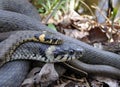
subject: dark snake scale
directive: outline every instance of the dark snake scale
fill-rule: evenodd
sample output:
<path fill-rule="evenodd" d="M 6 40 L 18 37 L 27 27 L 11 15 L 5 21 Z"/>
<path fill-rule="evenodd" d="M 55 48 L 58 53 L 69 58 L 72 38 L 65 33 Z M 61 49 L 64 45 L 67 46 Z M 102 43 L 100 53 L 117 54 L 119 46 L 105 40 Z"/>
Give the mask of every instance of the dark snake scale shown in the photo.
<path fill-rule="evenodd" d="M 98 74 L 120 79 L 120 55 L 115 54 L 110 52 L 104 51 L 94 48 L 91 46 L 82 42 L 66 36 L 50 29 L 44 25 L 39 21 L 40 19 L 36 10 L 27 0 L 0 0 L 0 37 L 1 35 L 0 40 L 2 41 L 0 44 L 0 62 L 1 66 L 0 73 L 4 73 L 5 74 L 0 74 L 0 87 L 20 87 L 20 85 L 25 77 L 29 68 L 29 63 L 27 60 L 37 60 L 45 62 L 61 62 L 74 59 L 78 59 L 80 60 L 75 60 L 68 62 L 72 65 L 85 71 L 89 74 Z M 30 41 L 23 43 L 25 44 L 21 44 L 15 45 L 17 44 L 16 40 L 19 36 L 17 37 L 16 33 L 23 32 L 27 31 L 31 31 L 36 33 L 34 34 L 29 34 L 31 35 L 37 39 L 44 38 L 43 42 L 47 42 L 46 44 L 44 43 Z M 17 47 L 13 50 L 12 54 L 10 53 L 11 47 L 15 48 L 13 46 Z M 54 43 L 57 41 L 57 44 L 52 44 L 52 45 L 48 43 L 48 39 L 50 43 Z M 47 38 L 51 33 L 53 36 L 53 40 L 52 37 L 48 38 Z M 46 34 L 40 32 L 44 32 L 42 31 L 50 32 L 50 34 L 46 33 Z M 26 61 L 21 61 L 22 57 L 25 60 L 25 57 Z M 58 43 L 59 41 L 61 42 L 61 38 L 63 43 Z M 24 33 L 23 38 L 25 34 L 26 36 L 27 34 L 28 33 Z M 7 60 L 12 62 L 8 62 L 7 64 Z M 15 60 L 17 61 L 12 61 L 10 60 Z M 18 73 L 19 74 L 21 75 L 19 77 Z M 51 50 L 52 48 L 52 52 L 51 54 Z M 17 77 L 17 79 L 13 78 Z M 16 65 L 19 64 L 19 66 Z M 87 63 L 89 64 L 84 64 Z M 11 69 L 12 71 L 9 70 Z M 5 78 L 8 77 L 10 78 Z"/>

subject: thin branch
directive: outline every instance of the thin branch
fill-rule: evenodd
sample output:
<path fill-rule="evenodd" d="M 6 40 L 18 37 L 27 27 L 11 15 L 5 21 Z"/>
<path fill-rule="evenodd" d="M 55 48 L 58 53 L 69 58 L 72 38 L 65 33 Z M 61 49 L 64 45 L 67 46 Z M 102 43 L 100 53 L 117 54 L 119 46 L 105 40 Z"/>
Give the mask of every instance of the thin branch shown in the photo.
<path fill-rule="evenodd" d="M 48 16 L 45 21 L 45 24 L 47 24 L 49 20 L 57 10 L 60 5 L 62 1 L 63 0 L 60 0 L 53 10 Z"/>
<path fill-rule="evenodd" d="M 92 8 L 97 9 L 106 20 L 110 23 L 110 21 L 104 14 L 100 9 L 98 6 L 92 6 Z"/>

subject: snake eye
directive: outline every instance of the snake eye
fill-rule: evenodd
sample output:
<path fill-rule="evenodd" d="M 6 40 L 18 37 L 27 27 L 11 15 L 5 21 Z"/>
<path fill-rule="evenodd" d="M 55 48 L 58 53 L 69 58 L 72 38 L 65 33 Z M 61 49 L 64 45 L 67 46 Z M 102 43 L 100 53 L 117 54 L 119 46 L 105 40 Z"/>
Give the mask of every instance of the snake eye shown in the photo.
<path fill-rule="evenodd" d="M 76 49 L 76 52 L 80 58 L 82 55 L 83 57 L 84 51 L 83 49 Z"/>
<path fill-rule="evenodd" d="M 74 54 L 74 50 L 69 50 L 69 54 L 72 55 Z"/>

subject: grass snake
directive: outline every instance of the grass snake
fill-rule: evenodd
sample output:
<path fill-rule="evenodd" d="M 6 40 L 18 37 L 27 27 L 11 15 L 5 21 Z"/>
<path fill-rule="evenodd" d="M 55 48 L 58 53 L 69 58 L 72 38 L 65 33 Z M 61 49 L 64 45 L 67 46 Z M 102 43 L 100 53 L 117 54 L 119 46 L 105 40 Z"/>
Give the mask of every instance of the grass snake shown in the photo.
<path fill-rule="evenodd" d="M 82 42 L 66 36 L 57 32 L 54 31 L 50 29 L 35 19 L 39 19 L 38 18 L 34 19 L 32 18 L 35 18 L 29 15 L 24 15 L 24 13 L 20 14 L 15 12 L 3 11 L 6 10 L 15 11 L 16 11 L 16 10 L 14 10 L 8 9 L 4 7 L 4 10 L 2 10 L 0 10 L 0 30 L 1 34 L 3 33 L 7 33 L 7 37 L 3 37 L 1 40 L 6 38 L 13 33 L 15 33 L 15 31 L 22 30 L 22 31 L 25 30 L 32 30 L 34 29 L 36 31 L 42 30 L 43 32 L 44 30 L 54 33 L 52 34 L 56 34 L 62 38 L 64 38 L 63 40 L 67 46 L 68 46 L 72 45 L 68 43 L 70 43 L 74 44 L 77 47 L 81 47 L 83 48 L 85 52 L 83 56 L 78 60 L 82 60 L 80 61 L 85 62 L 89 64 L 93 64 L 93 67 L 94 67 L 94 64 L 98 64 L 98 65 L 95 66 L 98 66 L 98 68 L 94 68 L 92 68 L 93 70 L 96 74 L 96 71 L 94 71 L 95 70 L 98 69 L 97 71 L 99 71 L 99 66 L 100 65 L 105 66 L 105 67 L 101 67 L 100 69 L 106 70 L 107 68 L 104 68 L 107 66 L 109 67 L 109 71 L 113 73 L 112 75 L 119 78 L 120 77 L 120 73 L 118 73 L 118 72 L 120 68 L 120 56 L 116 54 L 110 52 L 104 51 L 94 48 L 91 46 Z M 12 5 L 10 6 L 10 2 L 8 1 L 12 1 L 17 2 L 13 4 L 19 3 L 19 0 L 1 0 L 0 3 L 1 5 L 1 2 L 6 1 L 4 2 L 9 2 L 7 3 L 8 7 L 11 6 L 9 7 L 14 6 Z M 14 5 L 15 7 L 12 8 L 19 9 L 25 9 L 23 8 L 18 8 L 17 6 L 23 7 L 19 5 Z M 22 63 L 22 61 L 15 61 L 17 62 L 21 62 L 21 65 L 25 63 Z M 25 0 L 21 0 L 24 2 L 29 3 Z M 89 67 L 88 72 L 92 70 L 89 69 L 92 69 L 90 68 Z M 0 9 L 3 9 L 3 5 L 5 5 L 2 3 L 2 8 Z M 18 86 L 14 86 L 12 83 L 12 87 L 16 87 Z M 12 64 L 10 68 L 13 68 Z M 101 74 L 103 73 L 101 70 L 100 72 Z M 106 73 L 109 73 L 106 71 L 104 72 Z M 23 3 L 22 3 L 23 6 L 25 4 Z M 24 49 L 24 46 L 21 48 Z M 71 64 L 75 62 L 73 60 L 73 62 Z M 19 49 L 18 53 L 20 51 Z M 10 63 L 15 63 L 13 62 L 12 62 Z M 3 65 L 2 69 L 4 67 Z M 17 67 L 20 68 L 20 67 L 21 66 Z M 86 70 L 87 70 L 87 69 L 83 68 Z M 0 82 L 1 84 L 2 82 L 2 81 Z M 17 12 L 18 11 L 20 10 L 17 10 Z M 28 7 L 27 9 L 29 9 Z M 86 67 L 88 68 L 88 66 Z M 11 73 L 13 73 L 12 71 Z M 2 85 L 0 86 L 2 87 Z M 4 74 L 4 71 L 3 72 Z M 10 72 L 9 73 L 10 75 Z"/>

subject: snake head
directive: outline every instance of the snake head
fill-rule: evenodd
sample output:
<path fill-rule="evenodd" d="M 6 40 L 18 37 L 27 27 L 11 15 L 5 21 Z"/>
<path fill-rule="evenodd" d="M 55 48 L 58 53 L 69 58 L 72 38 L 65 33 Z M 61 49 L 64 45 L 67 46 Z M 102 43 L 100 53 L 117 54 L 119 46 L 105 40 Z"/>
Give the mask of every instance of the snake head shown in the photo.
<path fill-rule="evenodd" d="M 46 52 L 46 53 L 48 56 L 47 57 L 50 63 L 51 61 L 54 62 L 63 62 L 75 59 L 78 59 L 83 56 L 84 52 L 83 48 L 80 46 L 76 46 L 76 44 L 70 44 L 72 45 L 65 44 L 61 44 L 63 45 L 55 46 L 55 45 L 48 48 Z"/>

